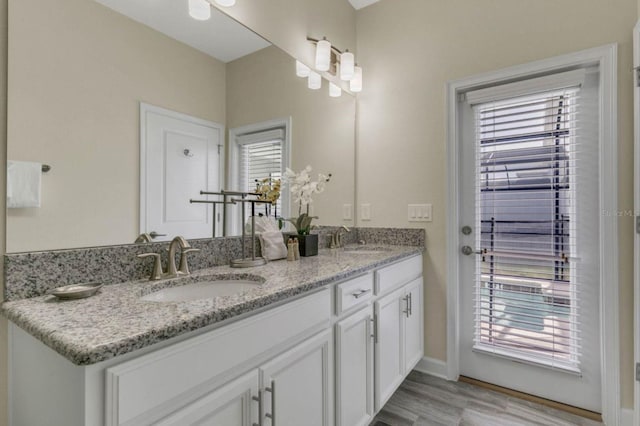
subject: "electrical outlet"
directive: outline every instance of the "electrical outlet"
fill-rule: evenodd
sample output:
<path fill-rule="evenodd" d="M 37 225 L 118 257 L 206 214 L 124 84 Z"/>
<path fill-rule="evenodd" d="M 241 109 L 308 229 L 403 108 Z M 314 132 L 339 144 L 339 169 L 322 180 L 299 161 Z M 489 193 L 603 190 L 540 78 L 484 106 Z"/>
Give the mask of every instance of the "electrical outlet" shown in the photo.
<path fill-rule="evenodd" d="M 408 222 L 428 222 L 432 221 L 432 204 L 408 204 Z"/>
<path fill-rule="evenodd" d="M 371 219 L 371 204 L 366 203 L 368 204 L 362 204 L 361 206 L 361 210 L 360 219 L 363 221 L 370 221 Z"/>
<path fill-rule="evenodd" d="M 348 221 L 354 220 L 353 219 L 353 208 L 352 204 L 344 204 L 343 207 L 343 220 Z"/>

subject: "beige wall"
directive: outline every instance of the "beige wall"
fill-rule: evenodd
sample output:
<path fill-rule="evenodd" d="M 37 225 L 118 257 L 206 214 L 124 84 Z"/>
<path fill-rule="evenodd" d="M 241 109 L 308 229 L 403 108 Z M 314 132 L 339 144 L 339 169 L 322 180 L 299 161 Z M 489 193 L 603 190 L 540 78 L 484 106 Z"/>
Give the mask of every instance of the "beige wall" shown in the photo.
<path fill-rule="evenodd" d="M 291 165 L 293 170 L 298 171 L 311 164 L 314 181 L 318 173 L 332 173 L 333 176 L 324 193 L 314 196 L 313 215 L 320 216 L 313 224 L 343 224 L 351 226 L 353 221 L 342 221 L 342 205 L 354 203 L 354 174 L 355 98 L 345 94 L 337 99 L 329 97 L 327 84 L 324 80 L 322 90 L 308 90 L 306 79 L 295 77 L 295 60 L 277 47 L 272 46 L 227 64 L 227 123 L 228 129 L 269 120 L 291 117 L 292 125 L 292 148 Z M 297 215 L 297 207 L 292 205 L 292 216 Z"/>
<path fill-rule="evenodd" d="M 357 13 L 357 31 L 359 59 L 365 71 L 363 92 L 359 97 L 358 112 L 357 203 L 372 203 L 373 213 L 372 226 L 409 226 L 406 220 L 407 203 L 433 202 L 433 222 L 426 225 L 428 251 L 426 256 L 425 327 L 426 356 L 446 360 L 446 222 L 450 214 L 446 209 L 445 83 L 450 80 L 615 42 L 619 43 L 619 210 L 633 210 L 632 177 L 632 88 L 631 84 L 632 46 L 631 32 L 637 16 L 637 0 L 567 0 L 560 2 L 548 0 L 495 0 L 479 2 L 460 0 L 429 2 L 421 0 L 384 0 Z M 632 219 L 624 216 L 620 221 L 620 265 L 621 375 L 624 407 L 631 407 L 633 394 L 632 273 Z"/>
<path fill-rule="evenodd" d="M 8 159 L 44 162 L 51 165 L 53 170 L 43 176 L 42 207 L 38 209 L 13 209 L 8 212 L 7 248 L 9 252 L 125 243 L 133 240 L 139 231 L 139 105 L 140 101 L 221 123 L 225 122 L 225 64 L 135 22 L 95 2 L 84 0 L 34 1 L 11 0 L 9 11 L 9 64 Z"/>
<path fill-rule="evenodd" d="M 218 8 L 233 17 L 294 57 L 308 64 L 313 64 L 314 46 L 306 40 L 307 36 L 318 38 L 325 36 L 337 47 L 342 50 L 347 49 L 353 52 L 356 48 L 355 11 L 347 0 L 272 0 L 268 1 L 260 0 L 244 0 L 238 2 L 233 8 Z"/>
<path fill-rule="evenodd" d="M 7 45 L 7 2 L 0 2 L 0 164 L 5 164 L 6 158 L 6 97 L 7 87 L 6 83 Z M 7 320 L 0 314 L 0 426 L 8 426 L 8 356 Z M 0 255 L 4 256 L 5 250 L 5 236 L 6 232 L 5 211 L 6 198 L 5 193 L 5 173 L 0 173 Z M 0 277 L 0 294 L 3 294 L 4 283 L 4 279 Z M 2 261 L 0 261 L 0 267 L 4 267 Z"/>

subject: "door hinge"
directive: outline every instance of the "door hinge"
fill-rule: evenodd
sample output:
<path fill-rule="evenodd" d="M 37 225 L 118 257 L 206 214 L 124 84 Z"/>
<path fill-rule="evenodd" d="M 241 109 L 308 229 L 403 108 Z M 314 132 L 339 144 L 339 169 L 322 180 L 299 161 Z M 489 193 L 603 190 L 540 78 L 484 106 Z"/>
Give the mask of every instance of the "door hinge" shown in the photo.
<path fill-rule="evenodd" d="M 636 78 L 635 83 L 636 87 L 640 87 L 640 67 L 636 67 L 635 69 L 634 67 L 635 75 Z"/>
<path fill-rule="evenodd" d="M 219 144 L 217 146 L 218 155 L 222 154 L 221 153 L 221 149 L 223 145 Z"/>
<path fill-rule="evenodd" d="M 639 233 L 640 235 L 640 216 L 636 216 L 636 233 Z"/>
<path fill-rule="evenodd" d="M 636 381 L 640 381 L 640 363 L 636 363 Z"/>
<path fill-rule="evenodd" d="M 465 102 L 466 100 L 466 95 L 465 93 L 462 93 L 458 94 L 458 101 L 461 102 Z"/>

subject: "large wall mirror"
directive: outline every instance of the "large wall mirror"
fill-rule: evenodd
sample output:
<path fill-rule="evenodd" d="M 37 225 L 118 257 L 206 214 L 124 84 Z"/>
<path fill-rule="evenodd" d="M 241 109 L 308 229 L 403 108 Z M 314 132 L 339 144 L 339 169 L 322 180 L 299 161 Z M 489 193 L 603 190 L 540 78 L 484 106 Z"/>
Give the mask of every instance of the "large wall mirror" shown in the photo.
<path fill-rule="evenodd" d="M 132 243 L 141 230 L 141 195 L 145 173 L 141 144 L 147 123 L 143 110 L 174 112 L 180 117 L 193 117 L 197 123 L 213 123 L 219 131 L 220 161 L 214 158 L 218 150 L 179 147 L 184 168 L 166 172 L 167 165 L 161 161 L 157 180 L 172 182 L 174 192 L 188 186 L 190 165 L 204 159 L 220 163 L 219 177 L 210 172 L 209 180 L 223 188 L 234 189 L 237 154 L 237 139 L 270 127 L 285 129 L 290 167 L 297 171 L 311 164 L 314 173 L 332 173 L 332 179 L 325 192 L 314 198 L 313 214 L 319 216 L 318 224 L 351 224 L 344 214 L 354 202 L 355 99 L 346 92 L 339 98 L 329 97 L 326 80 L 321 90 L 308 90 L 306 79 L 295 77 L 295 59 L 213 7 L 211 20 L 197 21 L 188 16 L 188 0 L 9 0 L 8 93 L 8 160 L 47 163 L 52 169 L 41 177 L 41 206 L 37 208 L 12 208 L 7 210 L 7 253 Z M 189 188 L 183 199 L 201 198 Z"/>

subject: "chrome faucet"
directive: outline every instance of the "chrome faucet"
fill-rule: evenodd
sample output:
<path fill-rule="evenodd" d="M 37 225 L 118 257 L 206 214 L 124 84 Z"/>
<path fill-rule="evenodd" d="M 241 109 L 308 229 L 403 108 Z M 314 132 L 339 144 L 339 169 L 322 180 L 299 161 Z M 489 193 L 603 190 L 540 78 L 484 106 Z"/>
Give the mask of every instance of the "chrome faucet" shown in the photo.
<path fill-rule="evenodd" d="M 187 261 L 187 254 L 191 252 L 196 252 L 201 250 L 192 247 L 184 237 L 180 236 L 176 236 L 171 242 L 169 246 L 169 251 L 168 255 L 167 268 L 166 272 L 162 272 L 161 259 L 160 254 L 154 253 L 146 253 L 137 255 L 138 258 L 154 257 L 154 266 L 149 280 L 157 280 L 167 278 L 174 278 L 183 275 L 189 275 L 190 273 Z M 177 248 L 180 248 L 181 254 L 179 268 L 176 268 L 176 264 L 175 257 Z"/>
<path fill-rule="evenodd" d="M 343 232 L 350 232 L 349 228 L 343 225 L 333 234 L 331 236 L 331 243 L 330 248 L 339 248 L 343 247 L 342 236 Z"/>

